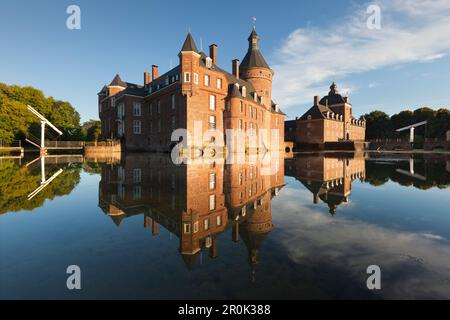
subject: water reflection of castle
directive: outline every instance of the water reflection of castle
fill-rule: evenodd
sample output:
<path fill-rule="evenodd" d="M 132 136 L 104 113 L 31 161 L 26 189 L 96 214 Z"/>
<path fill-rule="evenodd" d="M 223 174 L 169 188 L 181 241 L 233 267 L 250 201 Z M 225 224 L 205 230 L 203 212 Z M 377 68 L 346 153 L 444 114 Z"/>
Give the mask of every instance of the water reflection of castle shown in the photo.
<path fill-rule="evenodd" d="M 218 235 L 231 228 L 233 241 L 244 240 L 249 252 L 249 261 L 253 273 L 257 262 L 257 254 L 263 239 L 272 229 L 271 199 L 284 184 L 284 161 L 276 159 L 275 164 L 276 168 L 271 175 L 262 175 L 263 169 L 260 163 L 246 164 L 193 163 L 179 166 L 174 164 L 169 156 L 161 155 L 135 154 L 126 156 L 119 165 L 103 165 L 99 190 L 99 207 L 119 226 L 122 220 L 128 217 L 142 214 L 144 218 L 144 228 L 151 228 L 153 234 L 158 236 L 158 228 L 162 226 L 179 238 L 179 251 L 188 269 L 192 268 L 196 255 L 203 249 L 207 249 L 211 258 L 217 257 L 218 253 L 216 241 Z"/>
<path fill-rule="evenodd" d="M 352 182 L 356 179 L 365 177 L 365 156 L 357 154 L 348 154 L 344 156 L 339 156 L 331 154 L 321 154 L 319 155 L 303 155 L 297 158 L 287 159 L 285 164 L 286 175 L 294 177 L 302 183 L 313 195 L 313 201 L 316 205 L 321 200 L 327 204 L 330 210 L 329 212 L 334 216 L 339 205 L 343 203 L 347 203 L 351 194 Z"/>

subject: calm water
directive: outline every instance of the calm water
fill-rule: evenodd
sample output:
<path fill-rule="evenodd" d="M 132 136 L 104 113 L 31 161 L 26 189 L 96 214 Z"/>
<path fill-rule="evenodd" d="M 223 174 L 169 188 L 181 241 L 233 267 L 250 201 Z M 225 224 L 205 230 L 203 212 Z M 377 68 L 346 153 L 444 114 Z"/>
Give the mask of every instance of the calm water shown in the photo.
<path fill-rule="evenodd" d="M 270 170 L 261 164 L 231 165 L 194 163 L 177 167 L 164 155 L 135 154 L 126 156 L 119 161 L 91 162 L 76 158 L 46 158 L 45 162 L 26 160 L 0 160 L 0 298 L 70 298 L 230 299 L 391 298 L 450 298 L 450 157 L 443 155 L 415 156 L 414 160 L 407 155 L 300 155 L 294 159 L 274 160 Z M 381 291 L 371 291 L 366 288 L 366 267 L 379 264 L 382 272 Z M 66 287 L 68 265 L 79 265 L 82 273 L 82 291 L 69 291 Z"/>

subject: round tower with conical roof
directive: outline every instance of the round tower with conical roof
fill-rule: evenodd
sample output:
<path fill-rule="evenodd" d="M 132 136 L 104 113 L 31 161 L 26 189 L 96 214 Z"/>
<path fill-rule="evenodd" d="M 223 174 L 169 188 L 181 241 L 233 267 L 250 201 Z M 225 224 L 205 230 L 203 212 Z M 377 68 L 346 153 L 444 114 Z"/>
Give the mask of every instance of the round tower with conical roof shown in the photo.
<path fill-rule="evenodd" d="M 268 107 L 271 107 L 272 99 L 272 80 L 274 73 L 265 60 L 259 49 L 259 37 L 256 31 L 254 27 L 248 39 L 249 47 L 247 52 L 240 66 L 240 78 L 244 79 L 252 84 L 256 91 L 257 95 L 263 98 L 263 104 Z"/>

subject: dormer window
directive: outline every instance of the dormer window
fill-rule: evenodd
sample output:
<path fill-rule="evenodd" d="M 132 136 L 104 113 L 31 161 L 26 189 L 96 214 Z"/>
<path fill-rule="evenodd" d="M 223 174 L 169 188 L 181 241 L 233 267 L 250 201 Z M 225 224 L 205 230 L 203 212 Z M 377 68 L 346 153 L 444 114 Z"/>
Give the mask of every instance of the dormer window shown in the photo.
<path fill-rule="evenodd" d="M 212 59 L 210 57 L 206 57 L 206 67 L 210 69 L 212 68 Z"/>
<path fill-rule="evenodd" d="M 257 98 L 258 98 L 256 91 L 253 95 L 255 96 L 253 97 L 255 102 L 257 102 Z"/>
<path fill-rule="evenodd" d="M 242 95 L 245 99 L 246 95 L 246 92 L 247 94 L 246 89 L 246 88 L 244 85 L 242 88 Z"/>
<path fill-rule="evenodd" d="M 166 86 L 169 85 L 169 77 L 166 77 L 165 80 L 165 84 Z"/>

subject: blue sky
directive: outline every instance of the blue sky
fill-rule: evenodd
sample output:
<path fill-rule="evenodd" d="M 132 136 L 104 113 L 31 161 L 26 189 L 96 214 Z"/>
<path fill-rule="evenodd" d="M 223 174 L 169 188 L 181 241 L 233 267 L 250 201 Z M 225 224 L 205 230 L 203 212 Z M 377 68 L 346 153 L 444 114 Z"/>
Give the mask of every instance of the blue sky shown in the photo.
<path fill-rule="evenodd" d="M 247 37 L 251 30 L 253 16 L 257 17 L 257 30 L 261 37 L 260 47 L 267 61 L 275 71 L 274 98 L 290 118 L 303 114 L 311 104 L 314 95 L 325 95 L 331 82 L 336 80 L 342 93 L 349 92 L 355 116 L 379 108 L 390 115 L 406 108 L 414 109 L 421 106 L 450 107 L 450 98 L 448 94 L 450 67 L 450 1 L 442 0 L 338 1 L 213 1 L 117 1 L 81 1 L 43 0 L 39 1 L 1 0 L 0 5 L 0 81 L 10 84 L 31 85 L 58 99 L 69 101 L 80 111 L 83 121 L 98 118 L 96 93 L 118 73 L 124 81 L 142 83 L 143 72 L 150 69 L 152 64 L 160 65 L 160 74 L 178 62 L 177 55 L 188 30 L 192 32 L 199 48 L 201 38 L 205 52 L 212 42 L 219 44 L 218 58 L 220 67 L 230 70 L 232 58 L 243 58 L 247 48 Z M 67 30 L 66 25 L 66 9 L 71 3 L 81 7 L 81 30 Z M 366 11 L 369 4 L 378 4 L 381 10 L 381 30 L 370 30 L 365 26 L 368 15 Z"/>

